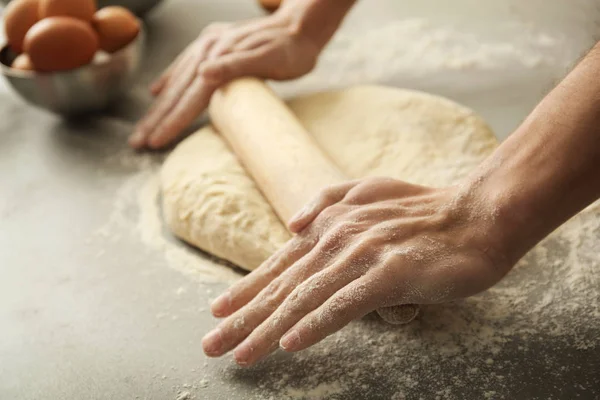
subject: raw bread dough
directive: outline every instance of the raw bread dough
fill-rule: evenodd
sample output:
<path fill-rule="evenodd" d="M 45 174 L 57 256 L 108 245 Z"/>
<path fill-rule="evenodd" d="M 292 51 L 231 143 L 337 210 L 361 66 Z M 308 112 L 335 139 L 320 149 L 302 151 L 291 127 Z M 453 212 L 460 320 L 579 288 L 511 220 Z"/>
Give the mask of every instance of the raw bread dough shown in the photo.
<path fill-rule="evenodd" d="M 163 164 L 161 175 L 163 212 L 168 225 L 175 235 L 205 251 L 227 260 L 247 270 L 252 270 L 289 239 L 290 235 L 250 177 L 227 146 L 223 139 L 210 127 L 206 127 L 181 142 Z"/>
<path fill-rule="evenodd" d="M 348 177 L 388 176 L 419 184 L 438 186 L 453 184 L 466 175 L 494 149 L 497 142 L 492 132 L 483 119 L 470 110 L 446 99 L 419 92 L 374 86 L 360 86 L 344 90 L 310 95 L 293 100 L 288 104 L 318 143 Z M 166 160 L 161 172 L 164 214 L 168 225 L 176 236 L 206 251 L 231 262 L 247 270 L 252 270 L 289 239 L 290 235 L 259 190 L 221 138 L 211 127 L 206 127 L 183 141 Z"/>

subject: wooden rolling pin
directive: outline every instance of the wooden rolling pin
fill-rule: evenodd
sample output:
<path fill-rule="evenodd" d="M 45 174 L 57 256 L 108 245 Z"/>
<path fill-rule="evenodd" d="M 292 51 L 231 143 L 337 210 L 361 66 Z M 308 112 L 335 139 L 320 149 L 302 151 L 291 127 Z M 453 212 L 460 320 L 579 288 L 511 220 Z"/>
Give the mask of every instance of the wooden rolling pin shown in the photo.
<path fill-rule="evenodd" d="M 346 177 L 321 150 L 293 113 L 264 82 L 251 78 L 242 78 L 234 81 L 217 90 L 213 96 L 209 108 L 209 112 L 214 125 L 227 141 L 241 162 L 257 184 L 281 220 L 285 223 L 324 187 L 345 181 Z M 389 323 L 400 324 L 410 322 L 418 314 L 418 307 L 413 305 L 405 305 L 378 309 L 379 315 Z"/>

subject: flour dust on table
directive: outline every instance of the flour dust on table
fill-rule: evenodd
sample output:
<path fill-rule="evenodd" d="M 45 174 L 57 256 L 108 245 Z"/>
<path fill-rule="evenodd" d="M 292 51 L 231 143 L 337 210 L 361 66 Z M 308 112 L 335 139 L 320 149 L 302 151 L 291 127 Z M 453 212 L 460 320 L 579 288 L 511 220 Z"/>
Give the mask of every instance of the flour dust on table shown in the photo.
<path fill-rule="evenodd" d="M 158 172 L 165 158 L 161 155 L 143 154 L 134 153 L 129 148 L 107 157 L 106 162 L 107 169 L 117 166 L 127 171 L 126 179 L 122 182 L 112 198 L 112 209 L 104 224 L 96 230 L 85 242 L 90 244 L 98 239 L 110 241 L 118 241 L 127 233 L 135 235 L 149 250 L 160 253 L 168 266 L 180 272 L 201 283 L 231 283 L 237 280 L 241 275 L 223 262 L 209 255 L 201 253 L 187 246 L 183 246 L 166 231 L 161 214 L 160 199 L 160 181 Z M 97 173 L 101 177 L 107 173 L 101 169 Z M 103 250 L 98 253 L 99 257 L 104 254 Z"/>

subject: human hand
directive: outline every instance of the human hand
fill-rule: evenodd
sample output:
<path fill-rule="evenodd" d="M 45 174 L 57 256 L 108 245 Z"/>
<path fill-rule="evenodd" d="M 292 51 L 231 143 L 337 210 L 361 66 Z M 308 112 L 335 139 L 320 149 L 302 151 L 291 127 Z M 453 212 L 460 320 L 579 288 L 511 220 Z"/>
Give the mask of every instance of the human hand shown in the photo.
<path fill-rule="evenodd" d="M 298 234 L 283 248 L 213 302 L 211 309 L 216 317 L 228 317 L 202 339 L 204 351 L 208 356 L 220 356 L 233 349 L 236 362 L 241 365 L 252 365 L 279 347 L 292 352 L 307 348 L 340 329 L 350 322 L 378 308 L 402 304 L 427 304 L 444 302 L 473 295 L 488 288 L 501 279 L 512 265 L 506 261 L 493 239 L 494 217 L 489 201 L 473 191 L 460 187 L 433 189 L 386 178 L 370 178 L 327 188 L 290 222 L 290 229 Z"/>
<path fill-rule="evenodd" d="M 151 87 L 151 92 L 157 97 L 151 108 L 137 125 L 129 140 L 130 145 L 136 149 L 147 148 L 158 149 L 173 143 L 188 125 L 205 110 L 215 89 L 234 78 L 245 76 L 252 76 L 266 79 L 283 80 L 297 78 L 311 71 L 324 44 L 304 32 L 291 4 L 271 15 L 240 23 L 219 23 L 210 25 L 202 33 L 173 63 Z"/>

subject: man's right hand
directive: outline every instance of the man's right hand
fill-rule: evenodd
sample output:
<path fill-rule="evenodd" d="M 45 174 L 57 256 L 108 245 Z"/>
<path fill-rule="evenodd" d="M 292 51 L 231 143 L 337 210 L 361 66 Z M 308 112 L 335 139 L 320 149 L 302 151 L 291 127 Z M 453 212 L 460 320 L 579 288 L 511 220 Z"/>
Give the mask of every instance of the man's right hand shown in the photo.
<path fill-rule="evenodd" d="M 157 97 L 151 108 L 138 124 L 129 139 L 130 145 L 137 149 L 147 148 L 158 149 L 171 144 L 191 122 L 205 110 L 214 91 L 221 85 L 233 79 L 244 76 L 253 76 L 265 79 L 283 80 L 297 78 L 311 71 L 315 65 L 319 54 L 324 44 L 303 31 L 296 7 L 283 7 L 275 14 L 239 23 L 216 23 L 207 27 L 197 39 L 186 48 L 183 52 L 151 87 L 152 94 Z"/>

